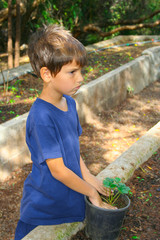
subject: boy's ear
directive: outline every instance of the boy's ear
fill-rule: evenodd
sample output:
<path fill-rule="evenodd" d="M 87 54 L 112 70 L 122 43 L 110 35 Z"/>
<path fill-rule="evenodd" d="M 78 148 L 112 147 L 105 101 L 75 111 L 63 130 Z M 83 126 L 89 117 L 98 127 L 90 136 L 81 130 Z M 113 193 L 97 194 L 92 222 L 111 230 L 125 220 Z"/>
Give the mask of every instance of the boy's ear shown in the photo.
<path fill-rule="evenodd" d="M 51 80 L 52 76 L 50 70 L 49 71 L 47 67 L 42 67 L 40 70 L 40 74 L 42 79 L 46 82 L 49 82 Z"/>

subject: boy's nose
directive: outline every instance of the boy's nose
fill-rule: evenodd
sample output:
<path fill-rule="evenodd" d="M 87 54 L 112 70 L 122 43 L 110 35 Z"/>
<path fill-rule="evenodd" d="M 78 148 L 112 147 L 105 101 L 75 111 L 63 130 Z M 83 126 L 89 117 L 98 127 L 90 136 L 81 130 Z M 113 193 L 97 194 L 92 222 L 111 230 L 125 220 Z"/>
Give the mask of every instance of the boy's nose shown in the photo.
<path fill-rule="evenodd" d="M 78 77 L 78 83 L 82 84 L 83 80 L 83 77 L 81 73 L 80 73 Z"/>

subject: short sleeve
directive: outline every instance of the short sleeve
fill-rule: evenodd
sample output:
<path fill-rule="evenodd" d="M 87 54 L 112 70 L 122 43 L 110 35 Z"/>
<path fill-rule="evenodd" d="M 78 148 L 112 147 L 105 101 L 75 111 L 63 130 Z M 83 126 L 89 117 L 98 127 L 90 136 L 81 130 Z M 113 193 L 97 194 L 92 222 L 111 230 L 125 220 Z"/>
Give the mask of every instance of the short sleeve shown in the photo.
<path fill-rule="evenodd" d="M 60 150 L 60 145 L 57 138 L 56 133 L 54 126 L 52 128 L 51 126 L 39 125 L 35 124 L 32 130 L 32 131 L 35 141 L 36 146 L 35 149 L 41 153 L 41 157 L 39 157 L 39 163 L 41 163 L 47 159 L 54 158 L 58 158 L 62 157 L 61 148 Z M 32 147 L 34 148 L 34 146 Z"/>

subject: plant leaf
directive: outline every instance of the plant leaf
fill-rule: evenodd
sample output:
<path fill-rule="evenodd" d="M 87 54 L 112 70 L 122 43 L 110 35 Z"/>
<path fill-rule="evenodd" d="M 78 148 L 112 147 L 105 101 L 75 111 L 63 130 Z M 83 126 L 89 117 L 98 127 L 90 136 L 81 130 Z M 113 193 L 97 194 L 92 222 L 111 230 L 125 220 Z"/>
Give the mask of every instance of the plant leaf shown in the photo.
<path fill-rule="evenodd" d="M 122 180 L 120 178 L 116 177 L 115 180 L 116 183 L 118 183 Z"/>

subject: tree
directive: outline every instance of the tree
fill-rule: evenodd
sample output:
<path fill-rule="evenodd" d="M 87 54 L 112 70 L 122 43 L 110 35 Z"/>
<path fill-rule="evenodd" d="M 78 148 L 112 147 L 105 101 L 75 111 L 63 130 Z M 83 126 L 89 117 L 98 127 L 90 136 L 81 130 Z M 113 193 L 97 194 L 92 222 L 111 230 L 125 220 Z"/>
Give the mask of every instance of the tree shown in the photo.
<path fill-rule="evenodd" d="M 21 24 L 21 43 L 28 43 L 28 38 L 32 32 L 36 31 L 37 28 L 41 27 L 45 24 L 56 23 L 63 25 L 72 32 L 72 34 L 86 45 L 98 41 L 108 38 L 110 36 L 115 36 L 119 34 L 159 34 L 160 16 L 160 0 L 145 0 L 141 1 L 131 0 L 106 0 L 108 1 L 100 0 L 74 0 L 74 5 L 72 0 L 22 0 L 20 2 Z M 0 30 L 2 34 L 0 34 L 0 48 L 3 44 L 3 34 L 5 34 L 8 15 L 9 8 L 8 10 L 7 0 L 0 1 Z M 13 23 L 15 22 L 16 16 L 16 5 L 13 3 L 12 9 Z M 13 29 L 13 42 L 18 40 L 14 39 L 15 33 L 15 29 Z M 15 3 L 17 0 L 11 0 Z M 5 30 L 2 31 L 3 27 Z"/>
<path fill-rule="evenodd" d="M 11 68 L 13 68 L 13 54 L 12 39 L 12 0 L 8 0 L 8 66 L 9 70 Z"/>
<path fill-rule="evenodd" d="M 15 67 L 19 66 L 20 50 L 20 35 L 21 37 L 20 31 L 21 33 L 20 24 L 20 19 L 21 21 L 20 16 L 20 0 L 16 0 L 16 32 L 15 47 L 15 52 L 14 67 Z"/>
<path fill-rule="evenodd" d="M 116 33 L 124 32 L 123 34 L 130 32 L 129 31 L 148 28 L 154 29 L 160 25 L 160 2 L 157 0 L 148 0 L 140 1 L 130 0 L 126 1 L 120 0 L 114 1 L 111 0 L 104 3 L 103 9 L 99 15 L 99 7 L 96 8 L 97 13 L 93 15 L 92 21 L 87 24 L 81 24 L 77 25 L 74 29 L 74 33 L 76 37 L 86 34 L 96 34 L 102 38 L 110 36 Z M 157 34 L 159 34 L 158 27 L 157 29 Z"/>
<path fill-rule="evenodd" d="M 118 27 L 110 31 L 106 32 L 103 31 L 100 26 L 107 27 L 106 23 L 100 24 L 89 24 L 85 26 L 84 26 L 82 31 L 87 32 L 97 32 L 100 36 L 105 37 L 109 36 L 117 32 L 119 32 L 125 30 L 136 30 L 142 28 L 152 28 L 156 26 L 160 25 L 160 20 L 158 20 L 152 23 L 143 23 L 143 21 L 152 17 L 160 13 L 160 10 L 159 10 L 154 13 L 153 13 L 149 16 L 148 16 L 141 18 L 132 20 L 120 21 L 113 22 L 109 25 L 120 25 L 120 22 L 123 26 Z M 135 24 L 138 23 L 140 24 Z"/>

